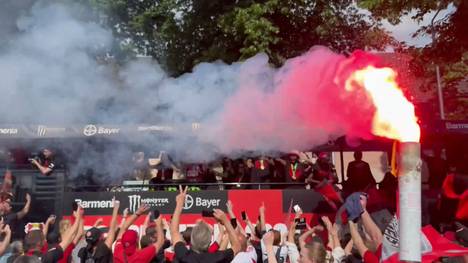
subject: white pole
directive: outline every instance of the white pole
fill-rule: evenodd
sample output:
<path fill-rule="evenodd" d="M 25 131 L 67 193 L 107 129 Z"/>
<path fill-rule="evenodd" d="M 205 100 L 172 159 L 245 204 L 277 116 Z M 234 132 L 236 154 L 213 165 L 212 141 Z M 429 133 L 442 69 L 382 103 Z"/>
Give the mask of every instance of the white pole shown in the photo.
<path fill-rule="evenodd" d="M 400 147 L 398 179 L 399 185 L 399 257 L 400 261 L 411 262 L 421 262 L 421 171 L 420 148 L 420 143 L 401 143 Z"/>
<path fill-rule="evenodd" d="M 440 70 L 438 65 L 436 65 L 436 69 L 437 87 L 438 94 L 439 106 L 440 116 L 442 120 L 446 120 L 445 119 L 444 100 L 443 95 L 441 83 L 440 76 Z"/>

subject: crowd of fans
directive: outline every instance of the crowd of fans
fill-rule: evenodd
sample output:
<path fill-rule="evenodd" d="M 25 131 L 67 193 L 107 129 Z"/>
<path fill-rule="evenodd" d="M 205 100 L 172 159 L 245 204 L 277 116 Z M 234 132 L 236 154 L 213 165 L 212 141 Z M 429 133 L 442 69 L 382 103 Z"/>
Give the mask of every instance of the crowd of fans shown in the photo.
<path fill-rule="evenodd" d="M 26 204 L 19 212 L 13 212 L 11 202 L 13 197 L 10 193 L 2 191 L 0 195 L 0 263 L 9 262 L 186 262 L 286 263 L 331 262 L 381 262 L 384 226 L 378 224 L 371 215 L 373 211 L 385 210 L 394 215 L 397 211 L 397 199 L 398 183 L 396 177 L 388 171 L 378 184 L 374 179 L 369 164 L 362 160 L 362 152 L 354 152 L 354 160 L 347 165 L 347 180 L 339 184 L 333 164 L 326 153 L 293 152 L 277 158 L 262 156 L 253 158 L 223 159 L 207 164 L 177 164 L 161 154 L 156 158 L 147 158 L 140 152 L 133 157 L 134 169 L 129 177 L 155 184 L 167 182 L 186 182 L 193 185 L 203 182 L 230 182 L 227 188 L 249 188 L 244 183 L 258 184 L 255 188 L 276 187 L 261 183 L 289 182 L 281 187 L 315 189 L 333 209 L 333 214 L 306 215 L 296 206 L 283 223 L 271 227 L 267 224 L 268 212 L 265 205 L 259 207 L 257 220 L 253 220 L 243 211 L 235 211 L 231 200 L 226 204 L 227 212 L 217 209 L 204 214 L 194 226 L 180 226 L 180 219 L 188 189 L 179 186 L 174 213 L 170 219 L 144 204 L 130 216 L 127 209 L 121 216 L 120 202 L 114 199 L 112 218 L 108 226 L 103 226 L 101 220 L 97 220 L 92 228 L 83 224 L 87 212 L 77 205 L 71 219 L 60 219 L 52 215 L 41 223 L 28 223 L 25 227 L 26 237 L 17 240 L 15 233 L 22 218 L 30 212 L 31 196 L 26 195 Z M 434 159 L 428 163 L 441 169 L 437 174 L 441 174 L 429 181 L 431 190 L 438 188 L 437 202 L 428 209 L 423 208 L 423 223 L 431 223 L 440 234 L 461 248 L 468 246 L 468 189 L 466 177 L 449 170 L 442 161 Z M 51 175 L 55 167 L 52 150 L 45 149 L 27 160 L 45 176 Z M 456 258 L 434 258 L 429 262 L 468 262 L 468 257 L 458 254 Z M 145 224 L 140 229 L 134 226 L 135 220 L 144 216 Z M 234 204 L 241 209 L 243 204 Z M 9 182 L 5 176 L 4 185 Z M 208 224 L 214 219 L 215 225 Z"/>
<path fill-rule="evenodd" d="M 156 210 L 151 210 L 147 204 L 143 204 L 132 214 L 119 215 L 120 207 L 119 201 L 113 200 L 113 212 L 109 226 L 102 226 L 102 221 L 98 219 L 92 227 L 85 229 L 84 222 L 86 211 L 77 205 L 73 213 L 72 219 L 59 220 L 52 215 L 43 223 L 29 223 L 25 229 L 27 233 L 23 241 L 17 240 L 13 241 L 10 224 L 12 218 L 28 212 L 29 203 L 20 213 L 12 213 L 8 206 L 8 198 L 3 201 L 0 208 L 4 219 L 0 223 L 0 262 L 120 262 L 124 263 L 165 262 L 195 263 L 228 262 L 244 263 L 259 262 L 277 263 L 346 262 L 380 262 L 382 251 L 383 233 L 368 211 L 369 196 L 362 192 L 355 192 L 348 196 L 343 207 L 344 213 L 330 216 L 323 215 L 317 220 L 307 221 L 300 207 L 295 206 L 294 212 L 289 213 L 284 222 L 271 227 L 267 225 L 268 212 L 264 204 L 259 207 L 257 222 L 252 221 L 244 211 L 236 211 L 231 200 L 226 204 L 227 212 L 214 208 L 210 213 L 206 213 L 193 225 L 181 231 L 180 221 L 188 188 L 180 187 L 172 217 L 166 218 Z M 460 249 L 468 245 L 468 229 L 461 224 L 457 224 L 454 241 L 460 245 Z M 467 262 L 468 256 L 458 253 L 457 257 L 431 260 L 431 262 Z M 146 217 L 142 227 L 136 229 L 133 225 L 139 217 Z M 214 219 L 217 224 L 213 225 L 206 222 Z M 242 207 L 242 203 L 235 206 Z"/>

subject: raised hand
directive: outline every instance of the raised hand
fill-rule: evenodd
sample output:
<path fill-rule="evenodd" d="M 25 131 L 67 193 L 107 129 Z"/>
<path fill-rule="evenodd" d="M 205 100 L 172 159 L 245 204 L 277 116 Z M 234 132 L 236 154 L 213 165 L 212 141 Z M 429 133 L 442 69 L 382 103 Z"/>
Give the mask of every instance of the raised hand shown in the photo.
<path fill-rule="evenodd" d="M 259 208 L 259 212 L 262 214 L 266 213 L 265 212 L 265 205 L 263 201 L 262 204 Z"/>
<path fill-rule="evenodd" d="M 180 184 L 179 187 L 179 193 L 176 197 L 176 205 L 179 206 L 183 206 L 185 202 L 187 192 L 188 188 L 188 186 L 186 186 L 183 188 Z"/>
<path fill-rule="evenodd" d="M 55 215 L 51 215 L 47 218 L 46 223 L 48 225 L 53 225 L 55 223 L 56 217 Z"/>
<path fill-rule="evenodd" d="M 214 209 L 213 211 L 214 211 L 213 215 L 217 221 L 224 225 L 228 222 L 227 216 L 226 215 L 222 210 L 218 209 Z"/>
<path fill-rule="evenodd" d="M 150 208 L 148 204 L 142 204 L 137 210 L 135 213 L 135 215 L 139 216 L 145 214 L 149 212 Z"/>

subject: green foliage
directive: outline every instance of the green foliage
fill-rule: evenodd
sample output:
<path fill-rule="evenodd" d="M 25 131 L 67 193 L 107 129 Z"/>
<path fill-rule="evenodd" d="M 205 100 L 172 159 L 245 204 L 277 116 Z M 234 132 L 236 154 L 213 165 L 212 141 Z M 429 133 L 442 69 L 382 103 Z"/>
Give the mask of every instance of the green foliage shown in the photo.
<path fill-rule="evenodd" d="M 434 28 L 430 25 L 421 27 L 414 36 L 435 34 L 435 40 L 432 44 L 422 48 L 406 47 L 401 51 L 410 53 L 415 57 L 414 61 L 416 72 L 419 76 L 425 79 L 424 84 L 421 89 L 425 91 L 433 91 L 433 104 L 438 103 L 436 96 L 436 83 L 435 64 L 439 65 L 442 76 L 442 83 L 444 91 L 444 98 L 448 119 L 468 119 L 468 95 L 466 92 L 467 88 L 468 64 L 468 34 L 466 34 L 466 19 L 468 16 L 468 2 L 460 0 L 443 0 L 439 1 L 427 0 L 411 0 L 407 1 L 393 0 L 389 1 L 385 0 L 361 0 L 357 2 L 360 7 L 365 8 L 372 12 L 373 16 L 379 19 L 388 19 L 391 23 L 396 24 L 400 22 L 401 15 L 407 14 L 414 10 L 417 13 L 412 18 L 420 22 L 422 17 L 430 12 L 434 21 Z M 457 9 L 453 13 L 441 18 L 439 11 L 448 7 L 450 5 Z"/>
<path fill-rule="evenodd" d="M 135 53 L 153 56 L 174 76 L 189 71 L 198 63 L 205 61 L 223 60 L 228 63 L 248 58 L 260 52 L 268 54 L 272 63 L 279 66 L 288 58 L 302 54 L 314 45 L 326 45 L 339 52 L 348 53 L 358 48 L 365 49 L 382 49 L 394 40 L 380 28 L 380 24 L 358 10 L 351 0 L 228 0 L 222 1 L 204 0 L 89 0 L 96 9 L 107 15 L 101 20 L 108 25 L 120 39 L 120 50 L 130 50 Z"/>

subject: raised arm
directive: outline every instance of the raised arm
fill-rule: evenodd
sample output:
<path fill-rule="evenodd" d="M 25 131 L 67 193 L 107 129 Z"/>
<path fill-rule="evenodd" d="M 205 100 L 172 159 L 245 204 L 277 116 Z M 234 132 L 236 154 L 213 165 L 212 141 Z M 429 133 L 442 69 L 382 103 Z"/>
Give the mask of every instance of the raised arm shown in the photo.
<path fill-rule="evenodd" d="M 133 215 L 129 216 L 122 225 L 118 235 L 117 239 L 121 239 L 121 238 L 126 230 L 136 221 L 138 217 L 142 215 L 147 213 L 149 210 L 149 206 L 146 204 L 142 204 Z"/>
<path fill-rule="evenodd" d="M 270 263 L 277 263 L 276 257 L 273 246 L 274 238 L 273 232 L 269 232 L 264 235 L 263 240 L 267 254 L 267 262 Z"/>
<path fill-rule="evenodd" d="M 332 224 L 330 220 L 327 216 L 322 216 L 322 220 L 324 223 L 328 233 L 329 245 L 330 249 L 332 249 L 332 250 L 337 247 L 341 247 L 340 241 L 339 241 L 337 225 L 336 224 Z"/>
<path fill-rule="evenodd" d="M 129 210 L 130 209 L 126 208 L 123 210 L 122 217 L 119 227 L 121 229 L 123 226 L 128 216 Z"/>
<path fill-rule="evenodd" d="M 372 219 L 370 215 L 367 211 L 366 209 L 367 201 L 367 197 L 363 195 L 361 195 L 361 204 L 364 211 L 361 216 L 362 221 L 364 228 L 366 232 L 369 236 L 372 241 L 376 246 L 376 247 L 382 243 L 383 236 L 381 231 L 380 229 L 375 223 Z"/>
<path fill-rule="evenodd" d="M 262 207 L 261 205 L 259 209 L 260 221 L 261 231 L 266 231 L 266 227 L 265 214 L 265 205 L 263 201 L 262 203 Z"/>
<path fill-rule="evenodd" d="M 323 231 L 323 227 L 319 225 L 318 225 L 308 230 L 302 234 L 299 238 L 299 244 L 301 249 L 304 249 L 306 244 L 306 241 L 309 236 L 311 236 L 315 235 L 315 233 L 319 231 Z"/>
<path fill-rule="evenodd" d="M 0 256 L 2 256 L 5 252 L 9 245 L 11 240 L 11 230 L 9 225 L 2 225 L 1 233 L 4 233 L 4 238 L 0 243 Z"/>
<path fill-rule="evenodd" d="M 162 220 L 162 216 L 159 216 L 158 218 L 154 220 L 156 227 L 157 235 L 157 239 L 155 243 L 153 245 L 155 246 L 156 250 L 156 254 L 158 253 L 163 246 L 164 244 L 165 239 L 164 236 L 164 232 Z"/>
<path fill-rule="evenodd" d="M 294 238 L 296 229 L 296 226 L 297 224 L 294 219 L 290 224 L 289 228 L 287 241 L 294 244 L 295 242 Z"/>
<path fill-rule="evenodd" d="M 84 219 L 80 220 L 79 226 L 74 238 L 72 242 L 76 245 L 80 240 L 84 234 L 84 220 L 82 220 Z"/>
<path fill-rule="evenodd" d="M 357 249 L 362 257 L 364 257 L 364 255 L 368 249 L 365 245 L 361 236 L 358 231 L 356 223 L 352 222 L 354 221 L 349 221 L 350 235 L 351 233 L 353 243 L 355 248 Z"/>
<path fill-rule="evenodd" d="M 258 239 L 260 238 L 256 236 L 255 232 L 255 228 L 251 221 L 250 220 L 247 214 L 246 213 L 246 218 L 245 222 L 249 228 L 251 233 L 251 238 L 259 240 Z"/>
<path fill-rule="evenodd" d="M 111 249 L 112 247 L 112 245 L 115 239 L 115 235 L 117 230 L 117 221 L 118 213 L 120 206 L 120 201 L 114 199 L 116 198 L 114 196 L 113 201 L 113 209 L 112 216 L 109 228 L 107 237 L 105 241 L 105 245 L 109 248 Z"/>
<path fill-rule="evenodd" d="M 237 237 L 236 232 L 231 224 L 230 220 L 228 219 L 226 215 L 222 210 L 218 209 L 214 209 L 214 217 L 222 224 L 223 224 L 229 237 L 229 240 L 231 244 L 231 248 L 233 251 L 235 256 L 237 254 L 241 251 L 241 246 L 240 241 Z"/>
<path fill-rule="evenodd" d="M 77 207 L 79 208 L 74 212 L 75 220 L 72 226 L 67 230 L 65 232 L 63 235 L 61 242 L 59 244 L 63 251 L 65 251 L 67 247 L 71 244 L 80 224 L 81 219 L 82 221 L 83 210 L 81 207 Z"/>
<path fill-rule="evenodd" d="M 180 218 L 185 200 L 188 187 L 186 186 L 183 190 L 182 186 L 179 185 L 179 193 L 176 197 L 176 205 L 171 222 L 170 227 L 170 232 L 172 244 L 174 245 L 179 242 L 184 242 L 184 241 L 180 233 L 179 228 Z"/>
<path fill-rule="evenodd" d="M 39 163 L 36 159 L 32 159 L 31 162 L 40 170 L 41 174 L 46 175 L 50 175 L 48 174 L 52 172 L 52 169 L 49 167 L 44 166 Z"/>
<path fill-rule="evenodd" d="M 29 193 L 27 193 L 26 196 L 26 203 L 22 210 L 17 213 L 17 218 L 20 219 L 24 218 L 29 212 L 31 203 L 31 197 Z"/>
<path fill-rule="evenodd" d="M 50 215 L 47 219 L 42 230 L 44 236 L 47 237 L 47 236 L 50 226 L 54 224 L 56 219 L 55 215 Z"/>

